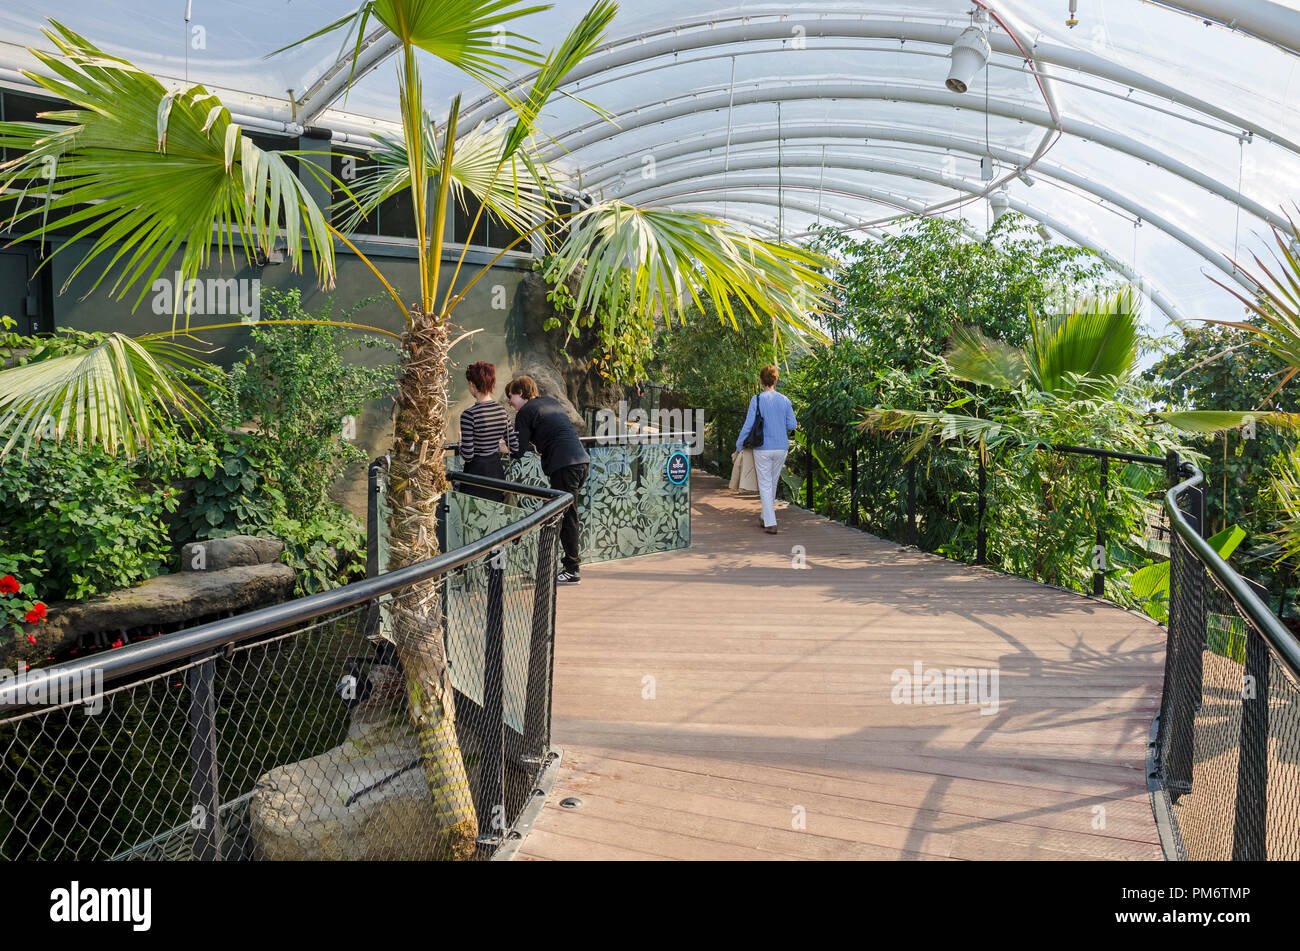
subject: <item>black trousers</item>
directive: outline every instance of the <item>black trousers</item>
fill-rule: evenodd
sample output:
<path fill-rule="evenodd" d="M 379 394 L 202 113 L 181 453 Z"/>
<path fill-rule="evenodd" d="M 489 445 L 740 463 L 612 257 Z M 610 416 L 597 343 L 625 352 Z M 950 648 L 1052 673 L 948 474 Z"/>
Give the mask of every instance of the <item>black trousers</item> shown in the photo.
<path fill-rule="evenodd" d="M 578 506 L 579 490 L 587 479 L 589 464 L 579 464 L 560 468 L 549 475 L 551 487 L 574 494 L 575 501 L 573 505 L 565 509 L 560 528 L 560 539 L 563 552 L 562 559 L 562 569 L 577 575 L 580 565 L 580 528 Z"/>

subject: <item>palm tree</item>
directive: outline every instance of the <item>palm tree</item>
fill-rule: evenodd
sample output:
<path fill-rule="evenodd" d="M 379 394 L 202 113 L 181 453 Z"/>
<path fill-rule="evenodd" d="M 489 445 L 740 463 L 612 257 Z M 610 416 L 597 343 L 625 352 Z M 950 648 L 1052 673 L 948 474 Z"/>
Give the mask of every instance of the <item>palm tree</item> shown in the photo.
<path fill-rule="evenodd" d="M 334 281 L 336 241 L 369 266 L 404 317 L 402 369 L 396 401 L 388 499 L 391 567 L 413 564 L 437 554 L 434 513 L 447 484 L 442 460 L 455 308 L 505 252 L 572 217 L 547 277 L 560 282 L 581 268 L 577 306 L 608 298 L 635 313 L 678 314 L 688 302 L 708 301 L 733 321 L 732 294 L 746 314 L 795 330 L 808 329 L 807 304 L 824 285 L 822 258 L 754 238 L 714 219 L 611 202 L 596 204 L 572 216 L 553 204 L 558 177 L 538 158 L 539 113 L 573 67 L 598 45 L 617 8 L 605 0 L 595 4 L 553 52 L 541 58 L 529 39 L 503 26 L 541 8 L 515 0 L 366 0 L 358 9 L 299 42 L 341 30 L 359 53 L 370 19 L 395 36 L 402 140 L 378 138 L 375 171 L 353 191 L 333 177 L 317 152 L 262 150 L 247 137 L 218 99 L 199 84 L 173 91 L 124 60 L 110 56 L 56 21 L 45 33 L 58 52 L 31 51 L 48 72 L 27 76 L 73 106 L 30 123 L 0 123 L 0 144 L 27 152 L 0 167 L 7 199 L 16 204 L 10 228 L 43 238 L 56 225 L 92 242 L 71 276 L 94 265 L 119 299 L 136 292 L 135 305 L 177 252 L 183 283 L 209 263 L 214 242 L 219 255 L 269 253 L 282 234 L 295 270 L 310 262 L 324 287 Z M 437 593 L 431 588 L 399 598 L 393 633 L 407 679 L 408 705 L 447 856 L 472 855 L 478 828 L 456 732 L 452 690 L 436 623 Z M 13 386 L 0 385 L 0 431 L 12 444 L 43 433 L 62 439 L 89 426 L 87 414 L 104 420 L 94 433 L 133 432 L 136 445 L 148 445 L 150 416 L 135 409 L 140 401 L 174 400 L 193 411 L 194 395 L 177 390 L 171 366 L 140 384 L 136 400 L 82 399 L 86 380 L 47 372 L 45 402 L 37 403 Z M 420 293 L 407 301 L 346 235 L 352 221 L 401 189 L 410 194 L 417 231 Z M 518 229 L 521 236 L 458 290 L 462 251 L 440 302 L 444 226 L 450 202 L 468 195 L 479 201 L 479 211 Z M 424 109 L 418 50 L 434 55 L 486 84 L 509 105 L 510 122 L 461 132 L 459 97 L 439 122 Z M 305 175 L 343 192 L 353 217 L 335 225 L 307 192 Z M 507 82 L 512 63 L 535 68 L 526 85 Z"/>

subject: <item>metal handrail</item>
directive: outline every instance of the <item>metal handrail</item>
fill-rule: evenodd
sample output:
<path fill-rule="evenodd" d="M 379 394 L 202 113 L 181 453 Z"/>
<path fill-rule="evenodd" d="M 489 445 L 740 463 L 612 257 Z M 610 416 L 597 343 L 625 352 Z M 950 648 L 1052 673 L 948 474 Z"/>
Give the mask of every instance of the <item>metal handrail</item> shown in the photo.
<path fill-rule="evenodd" d="M 517 521 L 460 548 L 413 565 L 316 594 L 270 606 L 114 650 L 26 672 L 23 678 L 0 683 L 0 709 L 13 710 L 31 706 L 25 698 L 32 695 L 56 696 L 52 689 L 60 682 L 100 671 L 105 682 L 164 665 L 191 661 L 258 636 L 369 602 L 410 586 L 436 578 L 472 562 L 496 548 L 516 540 L 557 515 L 574 502 L 572 494 L 563 491 L 468 474 L 448 472 L 448 480 L 544 499 L 546 503 Z"/>
<path fill-rule="evenodd" d="M 625 443 L 636 445 L 645 443 L 648 439 L 664 440 L 671 438 L 691 438 L 697 434 L 693 431 L 667 432 L 650 431 L 648 430 L 628 433 L 578 437 L 581 443 L 596 443 L 604 445 L 615 445 Z M 450 442 L 443 445 L 444 452 L 454 452 L 459 450 L 460 442 Z M 509 455 L 508 452 L 501 455 Z"/>
<path fill-rule="evenodd" d="M 1171 526 L 1189 547 L 1193 554 L 1214 577 L 1246 614 L 1274 653 L 1295 679 L 1300 680 L 1300 643 L 1250 587 L 1249 583 L 1233 570 L 1188 520 L 1178 504 L 1179 497 L 1185 492 L 1202 484 L 1205 479 L 1204 473 L 1191 462 L 1181 462 L 1178 473 L 1188 477 L 1169 489 L 1165 496 L 1165 508 L 1169 516 Z"/>

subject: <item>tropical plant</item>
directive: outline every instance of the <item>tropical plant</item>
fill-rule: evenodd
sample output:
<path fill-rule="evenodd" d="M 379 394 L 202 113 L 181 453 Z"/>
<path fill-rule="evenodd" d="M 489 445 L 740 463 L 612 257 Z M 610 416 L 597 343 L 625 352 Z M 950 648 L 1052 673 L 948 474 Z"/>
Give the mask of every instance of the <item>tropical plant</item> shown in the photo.
<path fill-rule="evenodd" d="M 49 74 L 29 73 L 30 79 L 74 106 L 33 123 L 0 123 L 0 144 L 25 151 L 2 167 L 6 192 L 20 202 L 11 229 L 38 216 L 23 237 L 43 236 L 55 225 L 94 239 L 73 275 L 107 255 L 100 280 L 121 263 L 112 292 L 142 296 L 174 252 L 182 250 L 181 280 L 192 279 L 209 259 L 212 243 L 235 254 L 269 253 L 282 233 L 295 269 L 309 256 L 323 285 L 335 280 L 334 241 L 344 244 L 372 271 L 403 316 L 403 363 L 397 390 L 388 495 L 391 566 L 397 569 L 436 554 L 436 510 L 446 484 L 442 461 L 454 310 L 504 253 L 534 236 L 548 242 L 556 224 L 569 218 L 546 279 L 557 285 L 582 270 L 575 295 L 578 310 L 604 299 L 628 313 L 676 315 L 685 301 L 711 300 L 719 314 L 735 319 L 730 295 L 739 298 L 742 312 L 798 328 L 807 327 L 806 304 L 824 285 L 817 255 L 757 240 L 713 219 L 605 201 L 573 214 L 551 205 L 556 175 L 548 171 L 537 150 L 538 116 L 567 74 L 597 45 L 616 10 L 614 3 L 598 1 L 554 51 L 542 58 L 527 39 L 505 25 L 541 8 L 513 0 L 466 0 L 436 4 L 415 0 L 366 0 L 358 9 L 305 38 L 343 31 L 346 45 L 354 35 L 353 68 L 373 19 L 396 38 L 402 139 L 378 139 L 372 175 L 351 191 L 309 153 L 261 150 L 233 123 L 229 110 L 200 84 L 175 91 L 55 22 L 46 34 L 59 52 L 32 52 Z M 438 601 L 432 591 L 394 603 L 394 639 L 407 679 L 408 710 L 417 734 L 435 814 L 449 857 L 473 855 L 478 826 L 454 724 L 453 695 L 438 626 L 427 621 Z M 305 182 L 288 169 L 293 158 L 304 175 L 343 192 L 345 207 L 365 212 L 404 188 L 410 196 L 417 236 L 419 292 L 409 303 L 313 201 Z M 437 123 L 425 109 L 418 55 L 422 50 L 494 88 L 513 113 L 504 134 L 459 130 L 460 98 Z M 462 287 L 457 283 L 467 255 L 462 251 L 442 291 L 445 224 L 451 200 L 466 193 L 480 202 L 470 234 L 484 213 L 527 229 Z M 10 438 L 43 424 L 43 413 L 29 410 Z M 530 79 L 512 84 L 507 73 L 517 63 L 535 69 Z M 54 435 L 81 430 L 73 418 Z M 11 387 L 8 406 L 25 406 Z M 44 196 L 30 211 L 20 199 Z"/>
<path fill-rule="evenodd" d="M 398 349 L 383 339 L 350 336 L 344 328 L 328 323 L 334 309 L 332 300 L 316 315 L 303 310 L 300 291 L 263 291 L 262 318 L 251 330 L 252 344 L 232 367 L 210 402 L 227 430 L 243 430 L 252 433 L 253 467 L 280 492 L 286 510 L 307 521 L 330 506 L 329 493 L 348 466 L 366 458 L 364 452 L 344 438 L 344 418 L 357 418 L 367 402 L 390 397 L 396 369 L 392 361 L 369 366 L 348 360 L 349 350 L 375 351 L 395 362 Z M 375 302 L 374 298 L 361 301 L 346 312 L 341 322 L 350 322 L 357 311 Z"/>

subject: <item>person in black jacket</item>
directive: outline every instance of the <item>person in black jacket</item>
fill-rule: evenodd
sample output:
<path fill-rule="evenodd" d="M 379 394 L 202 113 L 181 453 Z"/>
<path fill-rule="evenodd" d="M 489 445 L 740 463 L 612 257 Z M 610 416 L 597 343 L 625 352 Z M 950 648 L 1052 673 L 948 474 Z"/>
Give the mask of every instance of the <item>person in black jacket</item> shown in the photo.
<path fill-rule="evenodd" d="M 564 511 L 560 531 L 560 539 L 563 550 L 562 569 L 557 576 L 557 584 L 576 584 L 580 582 L 580 534 L 577 500 L 581 487 L 587 478 L 590 460 L 562 404 L 553 397 L 539 395 L 536 382 L 529 376 L 520 376 L 509 383 L 506 389 L 507 398 L 516 410 L 515 426 L 518 442 L 511 455 L 519 459 L 533 444 L 541 456 L 542 468 L 552 487 L 573 494 L 576 502 Z"/>

